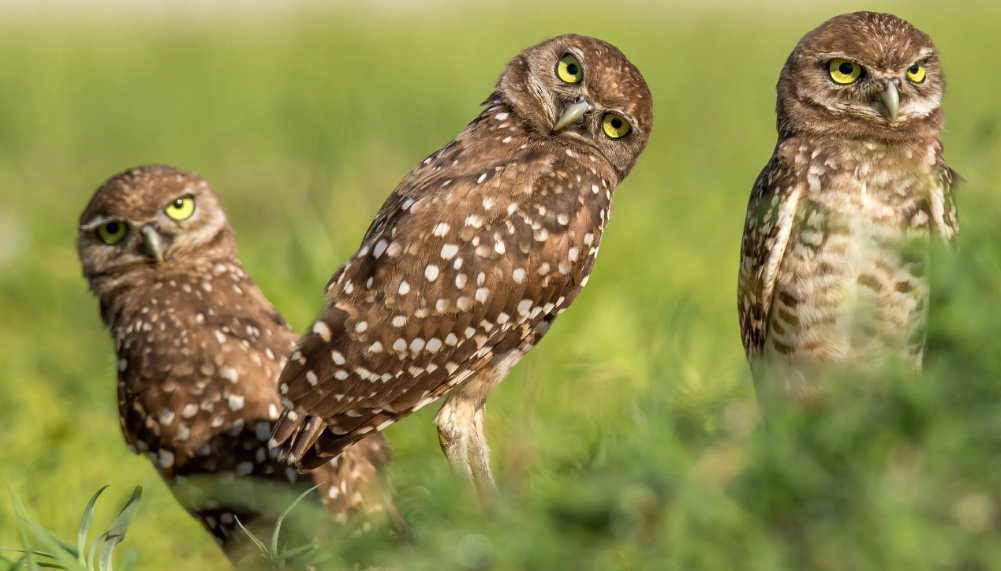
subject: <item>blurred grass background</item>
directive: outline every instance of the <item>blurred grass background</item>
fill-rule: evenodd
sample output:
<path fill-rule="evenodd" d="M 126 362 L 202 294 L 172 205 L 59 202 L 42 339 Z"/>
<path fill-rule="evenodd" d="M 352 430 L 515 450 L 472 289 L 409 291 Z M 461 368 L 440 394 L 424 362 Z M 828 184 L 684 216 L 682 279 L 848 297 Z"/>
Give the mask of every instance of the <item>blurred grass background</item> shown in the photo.
<path fill-rule="evenodd" d="M 80 507 L 100 485 L 112 483 L 108 511 L 140 483 L 148 492 L 125 544 L 140 550 L 139 569 L 224 569 L 227 563 L 198 524 L 180 509 L 147 460 L 129 453 L 120 436 L 115 400 L 113 349 L 79 269 L 74 246 L 78 215 L 99 183 L 121 169 L 147 162 L 168 163 L 203 174 L 226 206 L 247 269 L 279 310 L 299 331 L 313 318 L 326 279 L 356 247 L 382 200 L 412 166 L 451 139 L 476 113 L 508 59 L 531 44 L 566 31 L 593 35 L 616 44 L 643 72 L 655 97 L 655 134 L 632 174 L 619 188 L 602 255 L 585 293 L 491 398 L 486 426 L 503 499 L 491 518 L 465 506 L 436 443 L 431 407 L 390 428 L 398 505 L 413 529 L 412 546 L 366 539 L 337 552 L 348 563 L 362 556 L 409 569 L 672 570 L 709 569 L 1001 569 L 1001 298 L 1001 201 L 995 181 L 1001 179 L 1001 4 L 986 2 L 711 2 L 697 7 L 678 2 L 580 2 L 330 4 L 256 10 L 230 3 L 217 10 L 125 9 L 126 4 L 47 3 L 43 12 L 6 4 L 0 10 L 0 471 L 36 520 L 66 537 L 75 530 Z M 970 180 L 959 194 L 963 252 L 956 262 L 940 266 L 928 372 L 918 377 L 890 372 L 857 382 L 833 382 L 829 399 L 810 410 L 789 412 L 761 430 L 737 327 L 735 293 L 739 243 L 749 188 L 774 147 L 774 87 L 781 65 L 799 38 L 829 16 L 860 9 L 895 12 L 935 38 L 949 82 L 945 103 L 947 161 Z M 10 505 L 0 500 L 0 546 L 18 543 Z"/>

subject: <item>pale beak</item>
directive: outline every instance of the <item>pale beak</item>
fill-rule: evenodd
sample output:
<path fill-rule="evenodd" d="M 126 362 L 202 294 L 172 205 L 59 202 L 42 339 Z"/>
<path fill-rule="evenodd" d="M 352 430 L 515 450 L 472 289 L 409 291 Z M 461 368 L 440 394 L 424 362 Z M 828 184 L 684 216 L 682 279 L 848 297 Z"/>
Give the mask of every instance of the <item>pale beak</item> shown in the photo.
<path fill-rule="evenodd" d="M 567 127 L 576 124 L 580 122 L 586 112 L 593 110 L 593 106 L 586 99 L 582 97 L 579 101 L 568 106 L 564 111 L 562 115 L 553 127 L 553 133 L 558 132 Z"/>
<path fill-rule="evenodd" d="M 161 237 L 153 225 L 147 224 L 140 227 L 140 233 L 142 234 L 143 244 L 148 255 L 156 260 L 158 264 L 163 264 L 163 246 Z"/>
<path fill-rule="evenodd" d="M 884 107 L 883 112 L 886 117 L 891 120 L 895 120 L 898 114 L 899 106 L 899 93 L 894 83 L 887 81 L 885 90 L 880 95 Z"/>

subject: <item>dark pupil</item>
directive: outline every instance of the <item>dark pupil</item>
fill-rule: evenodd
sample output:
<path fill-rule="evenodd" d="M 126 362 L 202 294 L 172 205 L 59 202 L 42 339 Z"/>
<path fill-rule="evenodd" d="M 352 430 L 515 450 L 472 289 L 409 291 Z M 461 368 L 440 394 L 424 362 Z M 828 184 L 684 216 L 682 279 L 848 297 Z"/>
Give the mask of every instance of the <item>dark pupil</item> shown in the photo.
<path fill-rule="evenodd" d="M 918 65 L 915 65 L 911 67 L 909 71 L 913 74 L 917 74 L 919 70 L 920 69 Z"/>
<path fill-rule="evenodd" d="M 839 69 L 840 72 L 845 75 L 851 75 L 854 70 L 854 65 L 848 62 L 843 62 L 845 63 L 840 64 Z"/>
<path fill-rule="evenodd" d="M 578 66 L 572 63 L 567 66 L 567 70 L 569 74 L 576 76 L 578 72 Z"/>
<path fill-rule="evenodd" d="M 611 120 L 611 124 L 614 129 L 620 129 L 622 126 L 622 121 L 618 118 L 614 118 Z"/>
<path fill-rule="evenodd" d="M 107 233 L 112 234 L 117 234 L 119 231 L 119 223 L 115 222 L 111 222 L 106 225 L 106 229 Z"/>
<path fill-rule="evenodd" d="M 174 207 L 178 209 L 182 208 L 183 204 L 183 203 L 182 199 L 176 199 L 174 203 Z"/>

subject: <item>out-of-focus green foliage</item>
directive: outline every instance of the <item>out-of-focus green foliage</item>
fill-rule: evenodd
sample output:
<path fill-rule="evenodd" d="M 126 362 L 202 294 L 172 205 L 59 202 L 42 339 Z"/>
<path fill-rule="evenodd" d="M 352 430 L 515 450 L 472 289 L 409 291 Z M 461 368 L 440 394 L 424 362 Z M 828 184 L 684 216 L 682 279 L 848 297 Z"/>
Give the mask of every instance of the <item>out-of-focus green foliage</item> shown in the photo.
<path fill-rule="evenodd" d="M 319 307 L 323 283 L 356 246 L 382 200 L 412 166 L 455 136 L 474 115 L 509 57 L 547 36 L 570 31 L 597 36 L 617 44 L 645 74 L 655 98 L 655 130 L 649 146 L 616 195 L 615 211 L 587 290 L 490 399 L 487 428 L 501 499 L 488 516 L 465 503 L 434 439 L 433 406 L 386 430 L 393 445 L 396 501 L 412 532 L 409 544 L 367 535 L 326 547 L 330 568 L 350 568 L 358 560 L 412 569 L 581 570 L 983 570 L 1001 568 L 1001 233 L 999 229 L 1001 164 L 1001 5 L 984 2 L 709 3 L 705 5 L 584 1 L 573 3 L 387 3 L 364 8 L 336 5 L 295 16 L 262 18 L 152 18 L 101 13 L 0 20 L 0 470 L 39 523 L 66 538 L 79 525 L 73 509 L 105 482 L 122 491 L 143 484 L 147 497 L 128 534 L 142 569 L 225 569 L 226 561 L 199 525 L 178 506 L 146 458 L 130 455 L 119 434 L 111 346 L 80 273 L 74 247 L 77 218 L 96 186 L 118 170 L 146 162 L 165 162 L 202 173 L 217 191 L 237 232 L 242 260 L 269 298 L 301 330 Z M 948 78 L 946 158 L 969 181 L 959 193 L 963 249 L 957 259 L 939 255 L 927 371 L 920 375 L 890 371 L 861 378 L 831 375 L 828 397 L 760 423 L 735 320 L 737 258 L 749 187 L 774 148 L 774 85 L 784 60 L 801 35 L 829 16 L 863 7 L 896 12 L 936 38 Z M 11 506 L 0 501 L 0 546 L 20 543 Z"/>

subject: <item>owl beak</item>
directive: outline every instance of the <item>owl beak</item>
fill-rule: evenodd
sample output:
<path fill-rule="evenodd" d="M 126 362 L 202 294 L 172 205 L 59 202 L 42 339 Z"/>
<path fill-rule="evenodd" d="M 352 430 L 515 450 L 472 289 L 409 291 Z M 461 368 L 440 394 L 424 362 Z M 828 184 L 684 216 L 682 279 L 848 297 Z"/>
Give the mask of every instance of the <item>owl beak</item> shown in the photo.
<path fill-rule="evenodd" d="M 894 83 L 887 80 L 885 90 L 879 95 L 883 104 L 883 113 L 886 118 L 890 120 L 895 120 L 898 114 L 899 106 L 899 93 Z"/>
<path fill-rule="evenodd" d="M 156 260 L 158 264 L 163 264 L 163 245 L 161 236 L 157 231 L 154 225 L 147 224 L 140 227 L 141 241 L 141 245 L 147 255 Z"/>
<path fill-rule="evenodd" d="M 568 106 L 564 111 L 562 115 L 556 123 L 553 128 L 554 133 L 558 132 L 569 126 L 579 123 L 586 113 L 594 109 L 593 105 L 588 102 L 585 98 L 581 97 L 579 101 Z"/>

